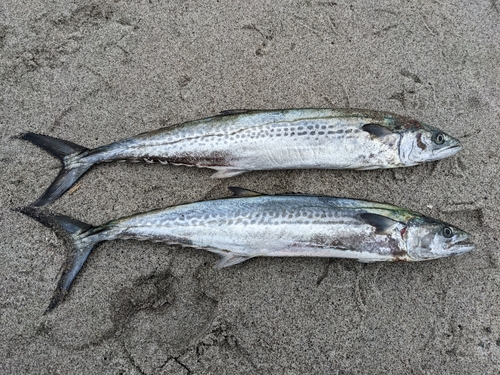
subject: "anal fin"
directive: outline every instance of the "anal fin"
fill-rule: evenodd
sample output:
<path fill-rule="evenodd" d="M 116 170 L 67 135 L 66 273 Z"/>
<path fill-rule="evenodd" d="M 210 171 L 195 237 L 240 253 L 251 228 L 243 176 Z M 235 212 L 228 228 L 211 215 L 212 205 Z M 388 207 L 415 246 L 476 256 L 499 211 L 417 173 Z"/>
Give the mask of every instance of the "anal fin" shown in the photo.
<path fill-rule="evenodd" d="M 227 267 L 241 263 L 250 258 L 246 256 L 237 255 L 232 253 L 228 253 L 230 254 L 223 255 L 221 259 L 216 263 L 215 268 L 219 269 Z"/>
<path fill-rule="evenodd" d="M 248 171 L 245 170 L 228 168 L 224 167 L 210 167 L 218 171 L 212 175 L 211 178 L 227 178 L 239 175 L 244 173 Z"/>
<path fill-rule="evenodd" d="M 379 258 L 361 258 L 356 260 L 361 263 L 372 263 L 384 261 L 387 261 L 387 259 Z"/>

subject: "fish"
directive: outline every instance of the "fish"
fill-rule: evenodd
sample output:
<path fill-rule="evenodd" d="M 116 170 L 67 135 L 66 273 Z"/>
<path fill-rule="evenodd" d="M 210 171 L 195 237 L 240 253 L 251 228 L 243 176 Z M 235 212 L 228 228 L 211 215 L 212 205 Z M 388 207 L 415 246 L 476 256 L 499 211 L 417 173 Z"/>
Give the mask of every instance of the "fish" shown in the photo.
<path fill-rule="evenodd" d="M 215 169 L 214 178 L 227 178 L 251 171 L 287 169 L 351 169 L 364 170 L 412 166 L 453 156 L 463 148 L 458 140 L 438 129 L 413 119 L 392 113 L 358 109 L 285 109 L 281 110 L 229 110 L 212 117 L 188 122 L 148 132 L 92 149 L 64 140 L 30 132 L 22 134 L 18 137 L 33 143 L 61 160 L 63 166 L 53 182 L 31 206 L 41 206 L 51 203 L 67 191 L 93 165 L 104 162 L 121 161 L 141 161 Z"/>
<path fill-rule="evenodd" d="M 235 265 L 254 257 L 323 257 L 356 259 L 361 262 L 398 261 L 421 261 L 463 254 L 475 249 L 469 234 L 451 225 L 393 205 L 352 199 L 307 195 L 266 195 L 242 188 L 232 187 L 233 197 L 183 204 L 124 217 L 95 227 L 67 216 L 48 212 L 45 208 L 30 206 L 14 209 L 53 229 L 72 245 L 67 251 L 67 259 L 47 312 L 53 310 L 67 294 L 74 280 L 94 247 L 101 242 L 122 239 L 146 240 L 206 250 L 219 255 L 220 259 L 216 265 L 217 269 Z"/>

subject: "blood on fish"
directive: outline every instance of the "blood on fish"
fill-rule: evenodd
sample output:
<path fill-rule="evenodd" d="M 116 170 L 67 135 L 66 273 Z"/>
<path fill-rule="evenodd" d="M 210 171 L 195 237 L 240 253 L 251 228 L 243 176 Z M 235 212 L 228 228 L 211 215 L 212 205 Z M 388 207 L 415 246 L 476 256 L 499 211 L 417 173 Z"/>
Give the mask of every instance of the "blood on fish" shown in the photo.
<path fill-rule="evenodd" d="M 405 232 L 406 233 L 407 228 L 406 226 L 404 227 L 400 230 L 401 236 L 402 237 L 404 237 Z"/>

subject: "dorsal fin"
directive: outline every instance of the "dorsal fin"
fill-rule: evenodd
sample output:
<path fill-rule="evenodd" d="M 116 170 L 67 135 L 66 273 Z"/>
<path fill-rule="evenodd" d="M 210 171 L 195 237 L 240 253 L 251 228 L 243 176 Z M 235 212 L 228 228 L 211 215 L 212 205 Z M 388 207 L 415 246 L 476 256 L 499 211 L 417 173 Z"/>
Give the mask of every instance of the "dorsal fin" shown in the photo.
<path fill-rule="evenodd" d="M 390 218 L 380 215 L 366 212 L 358 215 L 358 217 L 367 223 L 376 228 L 376 233 L 381 234 L 388 233 L 390 228 L 394 226 L 399 223 L 399 222 Z"/>
<path fill-rule="evenodd" d="M 256 110 L 248 109 L 233 109 L 231 110 L 226 110 L 220 111 L 218 115 L 216 116 L 225 116 L 241 114 L 253 112 Z"/>
<path fill-rule="evenodd" d="M 262 196 L 263 194 L 258 192 L 242 188 L 238 187 L 228 187 L 228 188 L 232 193 L 233 191 L 233 196 L 238 197 L 253 197 Z"/>
<path fill-rule="evenodd" d="M 296 191 L 293 192 L 287 195 L 300 195 L 298 196 L 308 195 L 307 193 Z"/>
<path fill-rule="evenodd" d="M 362 126 L 362 130 L 363 130 L 379 138 L 392 134 L 393 132 L 389 129 L 388 128 L 378 124 L 370 123 L 371 124 L 366 124 Z"/>

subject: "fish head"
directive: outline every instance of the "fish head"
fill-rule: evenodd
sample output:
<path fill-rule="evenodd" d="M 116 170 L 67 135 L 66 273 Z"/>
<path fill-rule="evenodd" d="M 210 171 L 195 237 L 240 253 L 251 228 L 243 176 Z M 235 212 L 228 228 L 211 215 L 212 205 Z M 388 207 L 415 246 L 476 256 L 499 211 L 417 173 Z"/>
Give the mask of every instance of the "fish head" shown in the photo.
<path fill-rule="evenodd" d="M 464 254 L 473 250 L 475 246 L 471 241 L 471 235 L 451 225 L 432 219 L 424 217 L 418 217 L 409 221 L 404 234 L 408 254 L 411 259 L 416 261 L 433 259 Z"/>
<path fill-rule="evenodd" d="M 419 128 L 408 130 L 401 132 L 401 136 L 399 148 L 399 154 L 401 162 L 407 166 L 417 165 L 426 162 L 434 161 L 453 156 L 462 149 L 460 141 L 438 129 L 421 123 Z"/>

